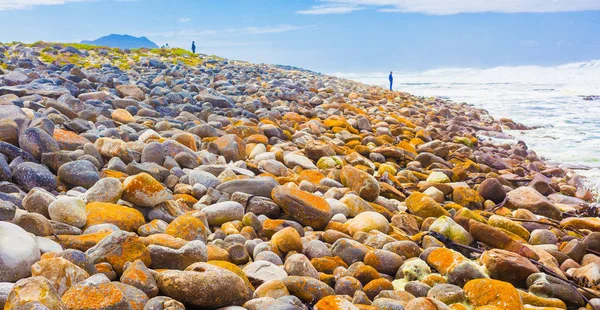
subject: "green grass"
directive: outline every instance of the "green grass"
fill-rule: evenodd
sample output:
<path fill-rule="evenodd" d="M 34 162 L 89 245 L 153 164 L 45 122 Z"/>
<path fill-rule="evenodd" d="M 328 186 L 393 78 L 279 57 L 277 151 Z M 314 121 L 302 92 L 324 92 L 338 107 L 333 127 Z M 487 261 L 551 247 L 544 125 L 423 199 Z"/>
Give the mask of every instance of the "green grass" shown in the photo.
<path fill-rule="evenodd" d="M 40 58 L 41 61 L 47 63 L 53 63 L 56 58 L 56 57 L 47 53 L 41 53 Z"/>
<path fill-rule="evenodd" d="M 152 49 L 144 48 L 138 48 L 132 49 L 127 53 L 120 49 L 79 43 L 59 43 L 38 41 L 33 43 L 24 45 L 41 49 L 39 59 L 46 63 L 52 63 L 59 66 L 71 64 L 86 68 L 100 68 L 100 63 L 106 62 L 110 63 L 124 71 L 131 69 L 133 63 L 137 63 L 144 57 L 158 57 L 168 63 L 186 65 L 184 66 L 196 67 L 204 65 L 212 68 L 214 66 L 205 62 L 208 60 L 222 60 L 223 58 L 213 55 L 195 54 L 185 49 L 179 48 L 156 48 Z M 89 51 L 91 54 L 89 58 L 81 55 L 68 53 L 55 53 L 60 49 L 65 47 L 72 47 L 82 51 Z M 109 55 L 101 56 L 96 53 L 101 50 L 106 50 Z M 5 45 L 17 44 L 20 42 L 13 42 Z"/>
<path fill-rule="evenodd" d="M 98 46 L 86 44 L 76 43 L 63 43 L 65 44 L 60 44 L 66 47 L 73 47 L 79 50 L 85 50 L 87 51 L 91 50 L 110 49 L 110 48 L 102 46 Z"/>

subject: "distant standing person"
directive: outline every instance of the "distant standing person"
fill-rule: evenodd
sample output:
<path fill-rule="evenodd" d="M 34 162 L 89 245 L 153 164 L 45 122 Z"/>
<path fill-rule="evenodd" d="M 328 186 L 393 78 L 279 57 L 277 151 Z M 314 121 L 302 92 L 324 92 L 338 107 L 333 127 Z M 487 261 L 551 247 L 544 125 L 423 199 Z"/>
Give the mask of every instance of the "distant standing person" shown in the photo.
<path fill-rule="evenodd" d="M 390 71 L 389 78 L 390 86 L 390 90 L 392 90 L 393 86 L 393 75 L 392 71 Z"/>
<path fill-rule="evenodd" d="M 196 48 L 194 40 L 192 43 L 192 47 L 191 47 L 193 55 L 194 53 L 195 55 Z"/>

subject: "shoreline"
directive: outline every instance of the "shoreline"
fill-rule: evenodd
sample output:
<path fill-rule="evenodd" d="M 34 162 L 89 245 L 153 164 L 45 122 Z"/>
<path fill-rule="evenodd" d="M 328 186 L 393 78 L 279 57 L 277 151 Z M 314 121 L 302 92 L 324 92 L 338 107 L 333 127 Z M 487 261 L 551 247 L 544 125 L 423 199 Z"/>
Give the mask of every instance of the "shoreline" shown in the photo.
<path fill-rule="evenodd" d="M 532 129 L 527 131 L 505 130 L 510 136 L 505 138 L 506 142 L 514 143 L 521 139 L 540 154 L 545 162 L 575 170 L 585 177 L 590 190 L 597 192 L 600 187 L 600 166 L 596 164 L 600 159 L 587 149 L 593 149 L 596 142 L 597 128 L 593 126 L 594 117 L 589 117 L 576 111 L 587 107 L 584 96 L 578 94 L 590 87 L 578 83 L 564 84 L 551 83 L 547 79 L 539 83 L 522 82 L 520 67 L 508 68 L 478 69 L 439 69 L 407 75 L 400 74 L 398 80 L 408 79 L 407 83 L 400 83 L 400 88 L 410 93 L 415 93 L 426 98 L 430 96 L 459 103 L 466 102 L 471 105 L 488 110 L 496 118 L 517 116 L 516 120 L 528 125 Z M 510 80 L 496 81 L 494 77 L 486 77 L 487 80 L 476 83 L 473 79 L 485 72 L 491 73 L 502 69 L 514 71 L 515 76 Z M 355 81 L 383 87 L 385 83 L 376 83 L 374 74 L 349 74 L 337 73 L 336 76 L 350 77 Z M 445 71 L 460 72 L 471 72 L 471 80 L 460 83 L 447 83 Z M 598 61 L 591 61 L 584 63 L 572 64 L 544 68 L 548 73 L 570 67 L 580 66 L 587 67 L 588 62 L 594 64 Z M 576 120 L 571 122 L 560 117 L 546 117 L 548 113 L 566 114 Z M 548 111 L 542 116 L 535 116 L 535 107 L 547 107 Z M 491 85 L 498 85 L 488 94 L 476 90 L 478 85 L 486 89 Z M 580 73 L 589 75 L 590 69 Z M 497 98 L 498 96 L 510 98 L 511 100 Z M 546 123 L 540 123 L 539 119 L 546 119 Z M 579 156 L 572 156 L 570 152 L 575 152 Z M 380 80 L 385 80 L 382 74 Z M 461 80 L 460 74 L 456 79 Z M 547 86 L 539 89 L 540 85 Z M 437 75 L 430 74 L 437 71 Z M 581 92 L 574 92 L 577 88 Z"/>
<path fill-rule="evenodd" d="M 593 268 L 600 252 L 600 225 L 593 195 L 574 171 L 549 165 L 523 143 L 493 144 L 477 136 L 502 137 L 504 128 L 528 129 L 509 119 L 495 119 L 483 108 L 436 98 L 426 98 L 285 66 L 257 64 L 189 53 L 182 49 L 124 50 L 88 46 L 38 42 L 30 45 L 0 45 L 0 199 L 0 230 L 6 237 L 0 238 L 0 306 L 19 307 L 35 301 L 53 309 L 85 307 L 99 303 L 117 310 L 170 303 L 175 310 L 243 306 L 248 309 L 271 307 L 330 309 L 332 305 L 353 309 L 377 309 L 381 307 L 460 309 L 482 306 L 522 309 L 524 305 L 566 308 L 598 305 L 600 294 L 588 284 L 600 282 L 600 276 Z"/>

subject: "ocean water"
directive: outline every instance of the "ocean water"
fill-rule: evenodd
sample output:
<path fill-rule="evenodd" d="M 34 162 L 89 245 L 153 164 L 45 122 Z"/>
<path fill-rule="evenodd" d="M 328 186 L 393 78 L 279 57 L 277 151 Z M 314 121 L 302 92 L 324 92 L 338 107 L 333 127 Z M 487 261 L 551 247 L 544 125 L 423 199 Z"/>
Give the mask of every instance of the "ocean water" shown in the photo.
<path fill-rule="evenodd" d="M 583 96 L 600 95 L 600 59 L 588 62 L 574 63 L 552 67 L 527 66 L 513 67 L 500 67 L 489 69 L 469 69 L 461 68 L 439 69 L 413 73 L 394 72 L 394 89 L 405 91 L 417 96 L 438 97 L 458 102 L 465 102 L 487 110 L 495 118 L 506 117 L 523 124 L 540 128 L 527 131 L 505 131 L 514 138 L 506 142 L 524 141 L 544 159 L 559 166 L 577 167 L 577 173 L 587 177 L 589 186 L 597 190 L 600 189 L 600 100 L 586 101 Z M 363 74 L 357 73 L 336 73 L 333 75 L 365 83 L 389 87 L 387 79 L 389 72 Z"/>

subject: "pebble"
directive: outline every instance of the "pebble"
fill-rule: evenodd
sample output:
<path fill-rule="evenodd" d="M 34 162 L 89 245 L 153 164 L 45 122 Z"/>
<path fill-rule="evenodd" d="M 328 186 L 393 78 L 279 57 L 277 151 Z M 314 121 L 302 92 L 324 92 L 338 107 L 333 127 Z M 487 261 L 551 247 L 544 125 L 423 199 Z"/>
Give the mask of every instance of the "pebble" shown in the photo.
<path fill-rule="evenodd" d="M 160 292 L 167 296 L 193 306 L 198 307 L 212 307 L 217 308 L 226 306 L 241 305 L 251 298 L 252 292 L 242 279 L 234 273 L 226 269 L 200 262 L 187 267 L 185 271 L 178 271 L 172 270 L 159 273 L 157 277 L 157 282 Z"/>
<path fill-rule="evenodd" d="M 13 204 L 7 201 L 0 201 L 0 221 L 11 221 L 14 217 L 16 213 L 17 207 Z"/>
<path fill-rule="evenodd" d="M 90 188 L 96 184 L 100 179 L 100 177 L 96 166 L 92 162 L 85 160 L 79 160 L 70 162 L 61 165 L 58 171 L 59 180 L 64 183 L 70 186 L 75 187 L 80 186 L 86 188 Z"/>
<path fill-rule="evenodd" d="M 179 249 L 173 249 L 167 246 L 155 245 L 149 245 L 148 248 L 152 262 L 151 267 L 158 269 L 166 269 L 183 270 L 189 266 L 197 262 L 206 262 L 208 259 L 207 246 L 201 241 L 195 240 L 189 242 Z"/>
<path fill-rule="evenodd" d="M 274 280 L 282 280 L 288 276 L 285 270 L 276 265 L 271 262 L 263 260 L 258 260 L 247 265 L 243 269 L 244 273 L 246 274 L 251 283 L 255 286 L 259 286 L 267 281 Z"/>
<path fill-rule="evenodd" d="M 24 209 L 30 212 L 37 213 L 49 218 L 48 207 L 56 198 L 55 196 L 45 190 L 41 188 L 32 188 L 23 199 L 22 204 Z"/>
<path fill-rule="evenodd" d="M 78 198 L 66 197 L 59 197 L 48 206 L 48 212 L 52 220 L 71 225 L 80 228 L 86 225 L 87 221 L 87 215 L 85 203 L 82 199 Z"/>
<path fill-rule="evenodd" d="M 59 296 L 61 296 L 73 285 L 84 280 L 90 276 L 87 272 L 64 258 L 57 257 L 55 258 L 43 259 L 31 266 L 32 277 L 40 276 L 49 280 L 56 290 Z"/>
<path fill-rule="evenodd" d="M 206 217 L 208 224 L 212 226 L 219 226 L 225 223 L 233 221 L 241 221 L 244 215 L 244 207 L 240 204 L 236 202 L 231 201 L 227 201 L 208 206 L 202 209 L 202 211 Z"/>
<path fill-rule="evenodd" d="M 313 227 L 315 229 L 323 229 L 328 223 L 332 215 L 331 210 L 327 202 L 322 198 L 303 191 L 282 186 L 278 186 L 273 189 L 272 194 L 273 199 L 284 211 L 301 224 Z"/>
<path fill-rule="evenodd" d="M 60 148 L 57 142 L 53 139 L 51 135 L 39 128 L 28 128 L 22 132 L 19 137 L 19 145 L 22 150 L 30 154 L 37 159 L 40 160 L 43 153 L 50 153 L 60 151 Z"/>
<path fill-rule="evenodd" d="M 4 308 L 8 310 L 17 309 L 27 309 L 27 307 L 36 307 L 32 309 L 55 309 L 59 310 L 68 309 L 61 300 L 61 297 L 49 280 L 41 276 L 22 279 L 16 282 L 8 296 Z"/>
<path fill-rule="evenodd" d="M 121 309 L 132 309 L 125 294 L 103 274 L 96 274 L 76 284 L 70 288 L 63 294 L 61 299 L 62 301 L 68 309 L 76 309 L 97 308 L 114 310 Z"/>
<path fill-rule="evenodd" d="M 37 187 L 50 191 L 55 190 L 57 185 L 57 177 L 46 167 L 42 165 L 29 162 L 25 162 L 16 166 L 13 172 L 13 180 L 26 191 L 29 191 Z"/>
<path fill-rule="evenodd" d="M 6 222 L 0 222 L 0 249 L 3 249 L 0 253 L 0 282 L 15 282 L 30 275 L 31 273 L 30 269 L 32 265 L 40 259 L 40 251 L 38 246 L 34 239 L 23 229 L 16 225 Z"/>
<path fill-rule="evenodd" d="M 127 177 L 123 182 L 123 194 L 122 199 L 132 203 L 135 205 L 143 207 L 153 207 L 171 198 L 171 196 L 162 184 L 161 184 L 155 179 L 147 173 L 141 173 L 134 176 Z"/>
<path fill-rule="evenodd" d="M 117 203 L 122 196 L 123 192 L 123 186 L 120 180 L 116 178 L 107 177 L 99 180 L 91 187 L 86 191 L 83 198 L 86 203 L 96 202 L 113 203 Z"/>

